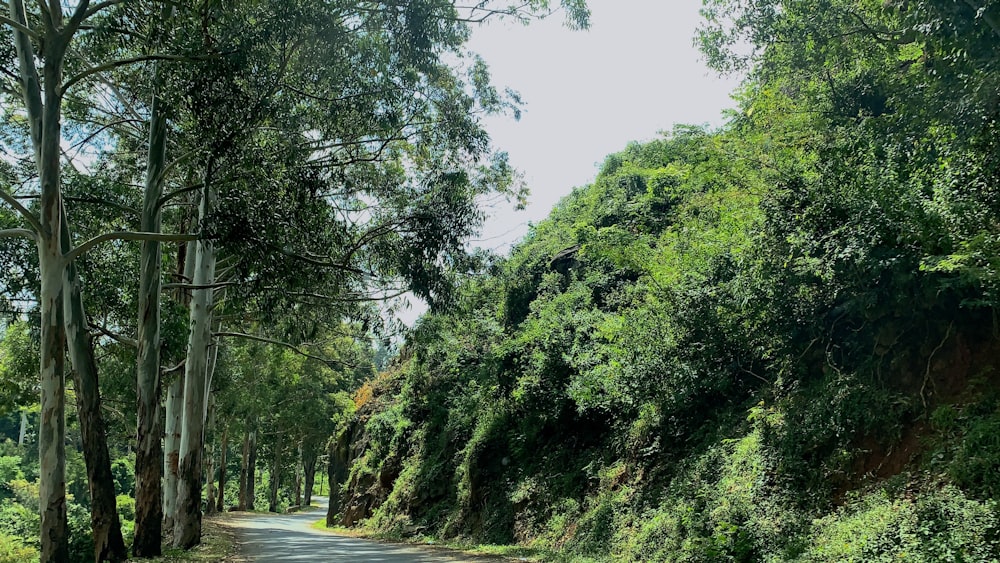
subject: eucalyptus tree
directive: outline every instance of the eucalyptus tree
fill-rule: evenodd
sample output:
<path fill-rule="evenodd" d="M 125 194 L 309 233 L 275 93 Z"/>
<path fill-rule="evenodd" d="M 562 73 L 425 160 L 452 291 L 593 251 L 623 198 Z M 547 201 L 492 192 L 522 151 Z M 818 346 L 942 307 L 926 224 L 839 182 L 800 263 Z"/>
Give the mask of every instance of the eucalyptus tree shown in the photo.
<path fill-rule="evenodd" d="M 152 242 L 195 238 L 158 234 L 157 205 L 166 173 L 163 113 L 136 109 L 120 98 L 113 105 L 120 122 L 150 122 L 145 201 L 139 232 L 105 232 L 75 246 L 63 205 L 60 169 L 63 98 L 78 85 L 99 83 L 99 93 L 118 93 L 103 77 L 154 61 L 172 61 L 172 77 L 187 77 L 177 89 L 188 113 L 173 122 L 188 138 L 176 145 L 192 157 L 185 170 L 199 172 L 202 207 L 199 230 L 234 245 L 233 254 L 252 249 L 233 269 L 258 289 L 276 280 L 274 267 L 294 264 L 307 270 L 300 288 L 320 278 L 331 291 L 298 297 L 344 304 L 370 298 L 366 284 L 373 279 L 409 279 L 426 295 L 440 294 L 447 286 L 438 266 L 459 259 L 460 240 L 480 218 L 473 204 L 479 194 L 508 184 L 513 177 L 500 156 L 491 167 L 476 165 L 490 150 L 473 112 L 502 110 L 507 104 L 487 82 L 484 64 L 472 64 L 467 84 L 441 60 L 444 53 L 458 52 L 471 22 L 496 15 L 534 16 L 551 9 L 544 0 L 515 5 L 481 3 L 463 12 L 437 1 L 408 4 L 245 2 L 224 7 L 209 3 L 181 10 L 182 21 L 200 25 L 176 25 L 170 46 L 188 54 L 157 52 L 157 35 L 135 22 L 150 21 L 159 7 L 116 2 L 79 2 L 65 18 L 60 2 L 40 3 L 30 12 L 21 0 L 9 2 L 11 14 L 1 21 L 12 30 L 18 78 L 40 187 L 36 214 L 5 192 L 2 196 L 30 228 L 5 230 L 2 235 L 34 237 L 38 247 L 41 317 L 42 465 L 43 559 L 58 559 L 65 550 L 65 524 L 62 435 L 62 351 L 68 326 L 79 389 L 85 394 L 99 392 L 78 275 L 70 265 L 100 242 L 121 239 Z M 176 543 L 187 546 L 197 541 L 199 453 L 207 362 L 214 255 L 212 241 L 197 244 L 191 339 L 187 369 L 182 461 L 188 477 L 181 483 L 184 516 Z M 142 337 L 139 438 L 144 467 L 159 467 L 152 406 L 158 397 L 154 296 L 159 277 L 154 243 L 145 247 L 140 322 Z M 251 162 L 249 177 L 260 177 L 259 155 L 241 145 L 266 147 L 276 139 L 284 154 L 278 161 L 286 168 L 282 181 L 264 183 L 295 204 L 274 214 L 225 225 L 225 210 L 247 209 L 234 199 L 252 191 L 240 168 Z M 111 31 L 126 49 L 90 49 L 85 53 L 70 48 L 72 42 Z M 287 229 L 316 208 L 331 225 L 316 225 L 316 235 L 304 236 Z M 138 553 L 155 553 L 153 527 L 138 526 Z M 583 2 L 564 1 L 579 24 L 587 18 Z M 141 99 L 158 101 L 161 68 Z M 96 395 L 90 395 L 80 406 L 100 413 Z M 68 65 L 74 75 L 63 80 L 63 67 Z M 213 199 L 220 196 L 220 212 L 213 212 Z M 340 254 L 319 250 L 337 244 Z M 102 435 L 97 427 L 84 433 L 89 437 Z"/>
<path fill-rule="evenodd" d="M 136 536 L 132 549 L 139 555 L 159 555 L 161 535 L 158 525 L 162 518 L 159 489 L 162 476 L 159 470 L 162 457 L 160 416 L 160 305 L 162 255 L 159 241 L 149 240 L 141 242 L 137 336 L 137 479 L 136 504 L 143 517 L 137 519 Z M 141 231 L 160 232 L 163 194 L 167 171 L 167 116 L 169 109 L 162 93 L 163 87 L 159 82 L 161 62 L 153 63 L 147 158 L 141 215 Z M 164 2 L 158 25 L 153 26 L 154 33 L 161 36 L 171 21 L 172 5 Z"/>
<path fill-rule="evenodd" d="M 154 238 L 159 236 L 132 232 L 105 233 L 74 246 L 62 202 L 61 158 L 63 99 L 69 90 L 89 77 L 122 63 L 114 61 L 91 66 L 79 61 L 69 67 L 74 74 L 64 79 L 64 67 L 72 56 L 70 48 L 75 36 L 85 28 L 88 21 L 117 2 L 103 2 L 92 5 L 86 0 L 75 5 L 67 17 L 60 2 L 41 2 L 36 5 L 37 12 L 29 12 L 22 0 L 13 0 L 8 4 L 10 15 L 0 20 L 12 30 L 14 50 L 17 62 L 16 76 L 29 132 L 38 185 L 37 213 L 30 210 L 5 191 L 1 197 L 20 214 L 27 228 L 4 231 L 5 236 L 16 235 L 33 238 L 37 244 L 40 285 L 38 300 L 41 317 L 40 372 L 41 405 L 40 454 L 41 557 L 45 561 L 63 561 L 67 555 L 67 534 L 65 504 L 64 389 L 63 358 L 66 342 L 65 322 L 67 315 L 71 322 L 71 357 L 78 361 L 74 371 L 85 379 L 93 375 L 80 359 L 88 352 L 82 348 L 87 343 L 80 330 L 87 325 L 79 316 L 82 312 L 75 273 L 71 268 L 72 261 L 106 240 Z M 78 394 L 96 392 L 96 381 L 82 381 Z M 86 396 L 81 404 L 91 407 L 99 403 Z M 95 436 L 101 428 L 90 428 L 85 434 Z M 96 421 L 99 417 L 99 411 L 87 419 Z M 120 559 L 120 551 L 111 557 Z"/>
<path fill-rule="evenodd" d="M 488 191 L 509 189 L 513 176 L 501 154 L 489 159 L 488 139 L 478 125 L 476 113 L 506 109 L 507 103 L 487 82 L 484 64 L 470 64 L 468 83 L 442 60 L 445 52 L 457 52 L 467 36 L 466 23 L 453 6 L 430 1 L 401 6 L 346 3 L 252 3 L 217 8 L 203 31 L 218 56 L 196 70 L 202 86 L 187 91 L 183 142 L 197 152 L 201 187 L 200 224 L 212 235 L 197 242 L 188 355 L 185 366 L 185 404 L 179 456 L 180 476 L 174 525 L 174 544 L 185 548 L 199 542 L 202 434 L 213 294 L 221 282 L 215 277 L 216 243 L 233 257 L 232 271 L 237 280 L 266 296 L 294 270 L 296 287 L 329 287 L 329 302 L 344 303 L 370 298 L 367 287 L 372 280 L 410 280 L 425 296 L 438 296 L 447 286 L 440 267 L 461 259 L 461 242 L 481 219 L 475 199 Z M 517 13 L 529 14 L 548 7 L 537 2 Z M 285 298 L 259 297 L 272 303 Z"/>
<path fill-rule="evenodd" d="M 360 381 L 374 375 L 368 338 L 357 339 L 348 335 L 350 327 L 342 326 L 335 329 L 319 328 L 310 342 L 302 342 L 295 346 L 279 342 L 265 342 L 243 338 L 227 338 L 221 357 L 219 372 L 213 385 L 213 394 L 219 415 L 217 419 L 254 420 L 255 426 L 247 426 L 254 436 L 268 471 L 268 509 L 277 510 L 280 490 L 304 490 L 306 502 L 310 500 L 318 454 L 338 424 L 353 412 L 353 402 L 348 394 Z M 256 463 L 250 458 L 250 446 L 245 452 L 242 503 L 249 504 L 249 496 L 254 484 L 253 470 Z M 219 489 L 224 491 L 223 472 L 219 472 Z M 287 478 L 293 475 L 303 480 L 294 482 Z"/>

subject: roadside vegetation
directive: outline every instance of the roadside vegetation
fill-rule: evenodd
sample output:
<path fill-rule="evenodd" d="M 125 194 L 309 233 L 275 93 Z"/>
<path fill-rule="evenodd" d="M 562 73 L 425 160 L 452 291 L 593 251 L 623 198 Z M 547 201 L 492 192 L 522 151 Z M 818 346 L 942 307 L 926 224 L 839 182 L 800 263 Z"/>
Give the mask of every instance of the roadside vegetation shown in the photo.
<path fill-rule="evenodd" d="M 550 14 L 558 3 L 413 1 L 9 2 L 0 21 L 8 34 L 0 66 L 0 562 L 215 561 L 232 557 L 232 538 L 211 514 L 308 506 L 315 490 L 333 490 L 325 524 L 379 537 L 474 548 L 482 552 L 559 561 L 785 562 L 998 561 L 1000 553 L 1000 5 L 982 1 L 822 0 L 705 0 L 698 42 L 710 67 L 745 78 L 723 126 L 680 125 L 608 156 L 593 184 L 577 187 L 503 257 L 468 246 L 485 219 L 484 200 L 522 204 L 527 188 L 483 128 L 482 116 L 520 111 L 518 95 L 492 86 L 486 62 L 465 50 L 472 25 L 487 18 L 530 20 Z M 399 341 L 393 316 L 408 293 L 424 299 L 430 310 Z M 562 0 L 569 26 L 588 26 L 586 2 Z"/>
<path fill-rule="evenodd" d="M 749 73 L 728 123 L 719 129 L 680 125 L 657 140 L 631 145 L 607 158 L 594 184 L 578 188 L 487 274 L 464 279 L 452 308 L 423 317 L 394 363 L 355 394 L 356 414 L 331 447 L 345 494 L 331 509 L 329 524 L 358 525 L 386 534 L 457 542 L 527 546 L 578 561 L 992 561 L 1000 558 L 1000 433 L 1000 374 L 997 362 L 998 123 L 996 9 L 955 3 L 857 2 L 756 2 L 708 0 L 701 39 L 707 59 L 720 70 Z"/>
<path fill-rule="evenodd" d="M 410 292 L 432 303 L 449 300 L 453 276 L 475 269 L 482 259 L 464 245 L 485 218 L 477 205 L 485 197 L 518 205 L 525 193 L 505 154 L 493 148 L 481 122 L 484 116 L 519 112 L 518 96 L 492 85 L 486 63 L 466 48 L 472 26 L 487 19 L 534 20 L 560 10 L 571 26 L 587 26 L 585 1 L 477 2 L 466 7 L 436 0 L 385 2 L 311 0 L 31 2 L 9 0 L 0 17 L 0 294 L 0 546 L 5 557 L 60 563 L 158 557 L 165 549 L 190 551 L 203 542 L 203 515 L 231 508 L 281 510 L 289 505 L 308 504 L 325 442 L 354 407 L 349 394 L 374 373 L 375 341 L 387 342 L 398 327 L 391 314 Z"/>

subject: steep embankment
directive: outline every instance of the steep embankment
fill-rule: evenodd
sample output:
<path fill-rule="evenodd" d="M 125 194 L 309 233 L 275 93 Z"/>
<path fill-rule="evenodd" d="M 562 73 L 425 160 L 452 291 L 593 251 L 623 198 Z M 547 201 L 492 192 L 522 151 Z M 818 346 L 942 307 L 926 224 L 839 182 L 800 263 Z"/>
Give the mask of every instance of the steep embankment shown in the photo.
<path fill-rule="evenodd" d="M 1000 354 L 995 313 L 981 283 L 956 273 L 926 268 L 928 248 L 908 241 L 915 224 L 927 215 L 876 217 L 871 208 L 889 204 L 846 187 L 789 185 L 736 152 L 735 133 L 680 129 L 664 140 L 634 146 L 609 158 L 594 185 L 575 191 L 489 275 L 468 280 L 453 311 L 423 318 L 395 366 L 357 392 L 358 414 L 338 438 L 333 458 L 347 492 L 335 511 L 343 524 L 496 543 L 520 542 L 599 559 L 704 561 L 987 560 L 1000 554 L 996 496 L 1000 488 Z"/>

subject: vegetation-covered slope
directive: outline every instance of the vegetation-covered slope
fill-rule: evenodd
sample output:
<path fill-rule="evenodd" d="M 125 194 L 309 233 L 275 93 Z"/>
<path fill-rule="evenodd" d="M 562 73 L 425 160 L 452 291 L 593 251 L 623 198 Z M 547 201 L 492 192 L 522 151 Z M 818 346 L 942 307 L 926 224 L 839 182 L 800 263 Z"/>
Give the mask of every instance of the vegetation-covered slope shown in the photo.
<path fill-rule="evenodd" d="M 339 519 L 404 533 L 418 532 L 497 543 L 519 542 L 556 548 L 576 559 L 711 561 L 989 561 L 1000 557 L 1000 376 L 996 374 L 997 104 L 998 29 L 990 27 L 991 7 L 976 12 L 956 3 L 718 1 L 706 3 L 705 51 L 719 67 L 746 62 L 725 49 L 742 38 L 756 47 L 739 112 L 718 132 L 686 127 L 609 157 L 593 185 L 578 189 L 487 275 L 467 280 L 452 310 L 427 316 L 414 331 L 397 366 L 358 392 L 358 413 L 334 446 L 344 493 Z"/>

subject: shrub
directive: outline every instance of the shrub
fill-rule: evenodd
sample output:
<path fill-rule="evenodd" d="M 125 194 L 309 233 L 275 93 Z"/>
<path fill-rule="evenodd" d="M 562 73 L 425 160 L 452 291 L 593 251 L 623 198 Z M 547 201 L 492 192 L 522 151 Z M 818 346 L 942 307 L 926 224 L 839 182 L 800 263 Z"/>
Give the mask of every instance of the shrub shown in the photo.
<path fill-rule="evenodd" d="M 0 501 L 0 533 L 20 539 L 22 542 L 34 545 L 38 540 L 37 535 L 40 528 L 40 514 L 38 510 L 27 507 L 11 499 Z"/>
<path fill-rule="evenodd" d="M 130 457 L 122 457 L 113 461 L 112 466 L 112 472 L 115 481 L 116 491 L 119 495 L 123 495 L 131 493 L 135 487 L 135 479 L 134 460 Z"/>
<path fill-rule="evenodd" d="M 859 563 L 901 561 L 926 562 L 958 562 L 995 561 L 1000 555 L 1000 515 L 996 501 L 981 502 L 967 498 L 960 490 L 949 484 L 939 488 L 925 487 L 913 493 L 894 496 L 885 490 L 864 496 L 861 500 L 815 522 L 808 547 L 798 560 L 804 562 Z"/>
<path fill-rule="evenodd" d="M 20 542 L 17 538 L 4 534 L 0 531 L 0 563 L 33 563 L 39 561 L 39 553 L 35 548 L 27 546 Z"/>
<path fill-rule="evenodd" d="M 70 561 L 76 563 L 88 562 L 93 560 L 94 544 L 90 523 L 90 509 L 74 502 L 68 502 L 67 507 L 67 516 L 69 532 L 69 547 Z"/>

